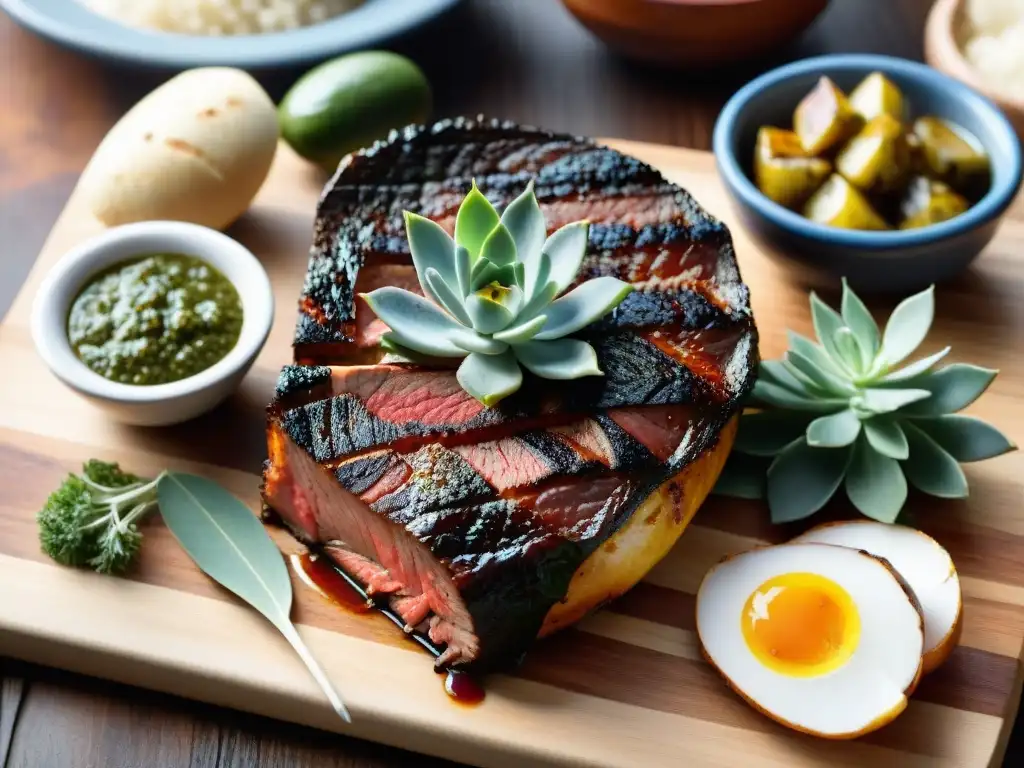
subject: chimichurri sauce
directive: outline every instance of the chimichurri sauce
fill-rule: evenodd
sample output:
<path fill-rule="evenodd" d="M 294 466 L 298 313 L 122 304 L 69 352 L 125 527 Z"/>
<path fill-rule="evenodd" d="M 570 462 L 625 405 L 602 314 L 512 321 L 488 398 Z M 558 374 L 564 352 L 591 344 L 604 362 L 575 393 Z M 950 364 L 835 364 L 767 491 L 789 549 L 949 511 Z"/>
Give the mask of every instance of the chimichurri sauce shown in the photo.
<path fill-rule="evenodd" d="M 220 272 L 200 259 L 180 254 L 152 254 L 119 263 L 93 277 L 80 292 L 73 303 L 68 317 L 68 338 L 77 356 L 95 372 L 114 382 L 136 385 L 154 385 L 178 381 L 207 369 L 224 357 L 237 344 L 243 321 L 242 305 L 235 286 Z"/>

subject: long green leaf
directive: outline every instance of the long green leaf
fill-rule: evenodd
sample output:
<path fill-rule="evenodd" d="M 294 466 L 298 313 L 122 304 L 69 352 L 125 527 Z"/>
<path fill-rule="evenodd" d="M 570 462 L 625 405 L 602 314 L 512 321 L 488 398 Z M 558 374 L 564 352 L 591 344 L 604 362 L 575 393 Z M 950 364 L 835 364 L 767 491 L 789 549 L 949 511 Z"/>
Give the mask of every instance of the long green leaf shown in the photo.
<path fill-rule="evenodd" d="M 280 552 L 256 516 L 240 501 L 220 486 L 205 478 L 187 474 L 169 473 L 160 479 L 157 488 L 158 500 L 164 522 L 185 551 L 201 570 L 224 587 L 237 595 L 265 616 L 289 641 L 327 696 L 336 712 L 347 722 L 351 722 L 350 715 L 320 666 L 315 661 L 291 622 L 292 588 L 286 565 Z"/>
<path fill-rule="evenodd" d="M 428 297 L 432 296 L 430 287 L 427 281 L 426 272 L 428 268 L 435 268 L 449 285 L 458 285 L 458 276 L 456 272 L 456 247 L 454 242 L 444 229 L 434 221 L 410 212 L 405 212 L 405 222 L 412 260 L 421 288 Z"/>
<path fill-rule="evenodd" d="M 811 422 L 807 429 L 806 434 L 807 443 L 812 447 L 825 448 L 838 448 L 851 445 L 857 438 L 861 430 L 861 421 L 853 410 L 848 409 L 831 415 L 821 417 Z"/>
<path fill-rule="evenodd" d="M 880 333 L 878 327 L 871 314 L 863 302 L 853 291 L 849 286 L 845 278 L 843 278 L 843 290 L 841 311 L 844 322 L 856 336 L 864 356 L 862 363 L 862 369 L 868 369 L 878 351 L 880 342 Z"/>
<path fill-rule="evenodd" d="M 536 335 L 537 340 L 555 340 L 575 332 L 599 319 L 619 305 L 626 296 L 634 290 L 633 285 L 609 276 L 603 276 L 586 281 L 549 305 L 544 311 L 548 320 L 542 331 Z"/>
<path fill-rule="evenodd" d="M 815 331 L 820 343 L 840 368 L 854 373 L 859 370 L 859 359 L 856 366 L 850 364 L 854 361 L 847 361 L 835 342 L 837 332 L 845 326 L 844 319 L 813 292 L 810 295 L 811 314 Z"/>
<path fill-rule="evenodd" d="M 761 381 L 779 385 L 779 386 L 803 397 L 807 397 L 809 393 L 806 384 L 795 376 L 782 360 L 764 360 L 760 362 L 758 375 Z"/>
<path fill-rule="evenodd" d="M 785 388 L 770 382 L 759 380 L 755 384 L 753 395 L 755 399 L 767 405 L 794 410 L 822 413 L 828 413 L 841 410 L 846 407 L 847 401 L 843 399 L 817 399 L 801 396 Z"/>
<path fill-rule="evenodd" d="M 879 453 L 897 460 L 902 460 L 908 458 L 909 450 L 906 437 L 898 422 L 888 416 L 876 416 L 863 423 L 865 437 L 872 448 Z"/>
<path fill-rule="evenodd" d="M 883 337 L 881 353 L 882 358 L 891 366 L 899 363 L 911 354 L 923 341 L 927 335 L 934 317 L 934 286 L 920 293 L 907 298 L 897 306 L 888 320 Z"/>
<path fill-rule="evenodd" d="M 912 423 L 926 433 L 959 462 L 971 462 L 994 458 L 1017 448 L 1009 439 L 993 426 L 977 418 L 959 414 L 952 414 L 934 418 L 915 419 Z"/>
<path fill-rule="evenodd" d="M 470 354 L 460 366 L 457 372 L 457 380 L 464 390 L 488 407 L 493 406 L 519 389 L 523 381 L 522 373 L 511 350 L 507 350 L 501 355 L 484 355 L 477 353 Z"/>
<path fill-rule="evenodd" d="M 789 446 L 775 458 L 767 473 L 767 494 L 772 520 L 777 523 L 801 520 L 820 510 L 836 491 L 845 474 L 851 452 L 849 448 L 828 449 L 814 448 L 807 445 L 806 440 L 800 439 Z"/>
<path fill-rule="evenodd" d="M 854 371 L 859 377 L 866 369 L 868 364 L 864 362 L 868 355 L 862 350 L 859 339 L 851 329 L 845 326 L 838 329 L 834 335 L 833 346 L 849 370 Z"/>
<path fill-rule="evenodd" d="M 575 280 L 587 248 L 589 233 L 589 221 L 580 221 L 568 224 L 553 233 L 544 243 L 543 250 L 550 257 L 551 263 L 550 280 L 555 281 L 559 295 Z"/>
<path fill-rule="evenodd" d="M 786 352 L 786 361 L 822 390 L 833 395 L 844 396 L 851 396 L 856 394 L 857 390 L 849 381 L 818 366 L 811 360 L 799 352 L 791 349 Z"/>
<path fill-rule="evenodd" d="M 512 236 L 516 246 L 519 262 L 525 265 L 525 281 L 519 284 L 531 297 L 538 287 L 544 287 L 548 278 L 538 279 L 539 261 L 546 235 L 546 222 L 535 196 L 534 189 L 534 182 L 531 180 L 524 191 L 505 210 L 501 217 L 501 223 L 507 227 Z"/>
<path fill-rule="evenodd" d="M 788 331 L 787 336 L 789 349 L 796 351 L 808 358 L 818 367 L 840 377 L 847 377 L 849 373 L 842 364 L 833 359 L 823 347 L 804 336 L 792 331 Z"/>
<path fill-rule="evenodd" d="M 850 500 L 861 513 L 881 522 L 890 523 L 895 521 L 904 505 L 907 497 L 907 483 L 898 461 L 874 451 L 866 439 L 861 439 L 857 441 L 845 480 L 845 489 Z"/>
<path fill-rule="evenodd" d="M 915 487 L 928 494 L 944 498 L 965 498 L 969 491 L 967 480 L 957 461 L 926 433 L 908 421 L 903 423 L 903 428 L 908 440 L 910 452 L 908 458 L 902 465 L 907 478 Z"/>
<path fill-rule="evenodd" d="M 476 260 L 480 255 L 484 242 L 500 221 L 499 217 L 495 209 L 479 189 L 474 179 L 470 192 L 462 202 L 456 216 L 455 233 L 455 243 L 467 249 L 472 260 Z"/>
<path fill-rule="evenodd" d="M 865 410 L 880 414 L 896 411 L 908 405 L 929 397 L 931 393 L 924 389 L 892 389 L 870 388 L 863 391 L 859 399 L 859 406 Z"/>
<path fill-rule="evenodd" d="M 932 397 L 907 407 L 904 412 L 916 416 L 934 416 L 954 413 L 965 408 L 976 400 L 989 386 L 997 375 L 997 371 L 963 363 L 955 363 L 928 375 L 916 378 L 910 383 L 914 387 L 927 390 L 932 393 Z"/>
<path fill-rule="evenodd" d="M 900 369 L 892 371 L 879 380 L 883 383 L 898 382 L 906 382 L 917 377 L 931 369 L 934 365 L 940 361 L 951 351 L 951 347 L 948 346 L 936 353 L 927 357 L 915 361 Z"/>

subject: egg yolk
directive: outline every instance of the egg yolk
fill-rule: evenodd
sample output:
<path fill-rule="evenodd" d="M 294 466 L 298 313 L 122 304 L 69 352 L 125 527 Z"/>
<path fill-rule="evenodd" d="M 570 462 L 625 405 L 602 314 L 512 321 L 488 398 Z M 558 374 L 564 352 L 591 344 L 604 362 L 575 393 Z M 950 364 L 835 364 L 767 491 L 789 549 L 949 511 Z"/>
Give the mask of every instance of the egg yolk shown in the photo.
<path fill-rule="evenodd" d="M 746 602 L 741 620 L 744 638 L 750 650 L 761 663 L 778 672 L 792 676 L 808 677 L 820 675 L 842 666 L 855 650 L 860 637 L 860 620 L 856 605 L 846 590 L 837 583 L 821 575 L 810 573 L 792 573 L 774 577 L 763 583 Z"/>

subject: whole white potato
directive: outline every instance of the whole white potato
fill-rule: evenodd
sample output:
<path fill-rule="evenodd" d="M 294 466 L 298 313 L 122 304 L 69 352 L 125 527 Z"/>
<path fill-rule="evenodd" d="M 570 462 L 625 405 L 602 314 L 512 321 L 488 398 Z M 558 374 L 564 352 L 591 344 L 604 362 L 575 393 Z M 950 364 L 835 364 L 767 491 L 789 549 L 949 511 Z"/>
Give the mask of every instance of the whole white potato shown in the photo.
<path fill-rule="evenodd" d="M 180 220 L 222 229 L 241 215 L 249 206 L 266 177 L 276 150 L 279 134 L 275 105 L 259 84 L 247 73 L 233 68 L 203 68 L 184 71 L 147 95 L 122 117 L 103 140 L 81 177 L 80 190 L 93 214 L 108 226 L 144 220 Z"/>

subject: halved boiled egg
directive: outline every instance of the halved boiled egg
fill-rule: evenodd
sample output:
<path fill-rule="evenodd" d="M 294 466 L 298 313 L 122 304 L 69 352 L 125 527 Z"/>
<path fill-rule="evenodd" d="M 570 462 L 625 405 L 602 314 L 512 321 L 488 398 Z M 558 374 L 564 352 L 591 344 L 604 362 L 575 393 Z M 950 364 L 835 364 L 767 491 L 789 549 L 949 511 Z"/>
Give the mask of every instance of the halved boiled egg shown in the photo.
<path fill-rule="evenodd" d="M 956 646 L 962 625 L 962 594 L 958 576 L 949 553 L 931 537 L 917 530 L 902 526 L 859 520 L 824 525 L 813 529 L 794 540 L 798 542 L 817 542 L 859 549 L 887 560 L 907 583 L 919 602 L 924 619 L 925 635 L 924 672 L 930 672 L 943 663 Z"/>
<path fill-rule="evenodd" d="M 697 595 L 697 630 L 705 655 L 735 690 L 760 711 L 794 729 L 829 738 L 852 738 L 882 727 L 901 713 L 920 675 L 924 637 L 921 616 L 912 596 L 890 567 L 878 558 L 852 549 L 817 543 L 798 543 L 758 549 L 729 558 L 708 571 Z"/>

